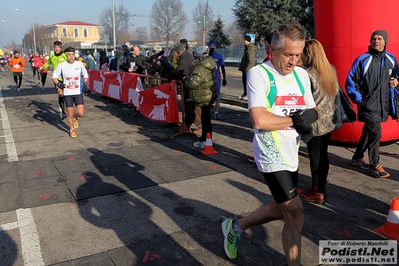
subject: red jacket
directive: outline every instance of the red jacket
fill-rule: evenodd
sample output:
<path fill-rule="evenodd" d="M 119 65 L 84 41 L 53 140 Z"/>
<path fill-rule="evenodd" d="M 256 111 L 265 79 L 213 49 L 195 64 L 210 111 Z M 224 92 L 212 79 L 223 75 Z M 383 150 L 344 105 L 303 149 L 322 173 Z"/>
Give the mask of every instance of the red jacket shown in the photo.
<path fill-rule="evenodd" d="M 36 57 L 33 62 L 33 66 L 37 68 L 40 71 L 45 63 L 47 62 L 47 59 L 45 57 L 41 58 L 40 57 Z M 45 73 L 47 73 L 48 69 L 48 68 L 43 71 Z"/>

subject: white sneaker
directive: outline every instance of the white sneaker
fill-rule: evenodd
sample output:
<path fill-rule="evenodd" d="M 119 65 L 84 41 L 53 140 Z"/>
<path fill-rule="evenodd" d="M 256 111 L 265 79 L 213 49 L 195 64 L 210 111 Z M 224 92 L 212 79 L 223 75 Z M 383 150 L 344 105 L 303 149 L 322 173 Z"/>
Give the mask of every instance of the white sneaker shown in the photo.
<path fill-rule="evenodd" d="M 204 149 L 205 147 L 205 142 L 198 141 L 194 143 L 193 144 L 194 148 L 195 147 Z"/>

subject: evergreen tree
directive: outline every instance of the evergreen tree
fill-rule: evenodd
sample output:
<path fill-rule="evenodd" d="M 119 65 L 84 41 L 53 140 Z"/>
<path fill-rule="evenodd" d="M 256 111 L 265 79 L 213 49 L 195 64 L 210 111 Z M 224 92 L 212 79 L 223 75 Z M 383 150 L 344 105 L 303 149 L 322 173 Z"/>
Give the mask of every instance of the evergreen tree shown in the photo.
<path fill-rule="evenodd" d="M 310 26 L 313 16 L 313 0 L 237 0 L 233 10 L 235 14 L 239 28 L 245 33 L 254 33 L 256 36 L 256 42 L 259 42 L 260 38 L 265 36 L 265 32 L 276 28 L 282 24 L 288 22 L 298 22 L 305 26 Z"/>
<path fill-rule="evenodd" d="M 308 31 L 310 36 L 314 37 L 315 36 L 314 17 L 314 0 L 300 0 L 299 2 L 302 7 L 304 10 L 303 16 L 301 18 L 300 22 Z"/>
<path fill-rule="evenodd" d="M 208 35 L 209 35 L 209 40 L 216 42 L 217 45 L 215 46 L 218 48 L 225 48 L 230 46 L 232 42 L 230 38 L 223 32 L 224 26 L 223 21 L 222 21 L 220 16 L 218 16 L 218 18 L 215 23 L 214 26 Z"/>

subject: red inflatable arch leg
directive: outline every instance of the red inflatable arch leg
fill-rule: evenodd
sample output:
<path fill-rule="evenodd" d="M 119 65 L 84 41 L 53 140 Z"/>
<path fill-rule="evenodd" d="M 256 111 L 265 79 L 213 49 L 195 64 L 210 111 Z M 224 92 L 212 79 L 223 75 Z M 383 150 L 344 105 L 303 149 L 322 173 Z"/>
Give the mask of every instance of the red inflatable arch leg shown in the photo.
<path fill-rule="evenodd" d="M 315 37 L 322 43 L 329 61 L 336 67 L 340 86 L 344 88 L 346 77 L 353 62 L 359 55 L 367 51 L 367 48 L 370 43 L 370 34 L 377 29 L 383 29 L 389 34 L 389 42 L 386 49 L 391 52 L 399 59 L 399 26 L 398 19 L 399 1 L 395 0 L 314 0 L 315 28 Z M 359 122 L 344 124 L 342 128 L 333 132 L 331 139 L 337 141 L 355 143 L 360 139 L 361 132 L 364 123 Z M 382 134 L 381 141 L 385 142 L 399 139 L 399 123 L 389 118 L 387 122 L 382 123 Z"/>

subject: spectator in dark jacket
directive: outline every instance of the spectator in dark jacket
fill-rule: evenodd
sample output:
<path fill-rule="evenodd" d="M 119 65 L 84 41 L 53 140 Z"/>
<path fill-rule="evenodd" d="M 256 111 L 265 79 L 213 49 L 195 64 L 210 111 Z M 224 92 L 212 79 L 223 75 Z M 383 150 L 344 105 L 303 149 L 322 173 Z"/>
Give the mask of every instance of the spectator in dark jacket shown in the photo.
<path fill-rule="evenodd" d="M 372 176 L 378 178 L 378 177 L 387 178 L 391 175 L 386 172 L 380 163 L 379 151 L 381 134 L 381 122 L 385 122 L 388 118 L 389 102 L 389 88 L 398 86 L 398 80 L 395 78 L 390 79 L 390 73 L 397 64 L 397 60 L 394 55 L 386 51 L 386 46 L 388 42 L 388 34 L 383 30 L 377 30 L 371 34 L 368 52 L 363 54 L 356 58 L 350 70 L 345 84 L 348 95 L 351 100 L 358 105 L 358 120 L 364 123 L 361 136 L 358 142 L 357 147 L 350 164 L 365 169 L 369 169 Z M 369 164 L 363 159 L 365 151 L 368 150 Z"/>
<path fill-rule="evenodd" d="M 167 56 L 165 56 L 163 49 L 162 51 L 158 53 L 151 56 L 149 62 L 150 60 L 150 64 L 148 70 L 148 74 L 152 76 L 158 76 L 162 78 L 165 78 L 169 80 L 174 78 L 176 75 L 176 69 L 175 69 Z"/>
<path fill-rule="evenodd" d="M 132 50 L 131 54 L 127 57 L 126 62 L 127 63 L 122 66 L 122 69 L 126 72 L 133 72 L 139 74 L 146 74 L 147 66 L 147 58 L 143 55 L 140 52 L 140 50 L 138 46 L 133 46 L 131 50 Z"/>
<path fill-rule="evenodd" d="M 247 73 L 252 67 L 256 65 L 256 56 L 258 48 L 253 44 L 251 42 L 251 37 L 247 34 L 244 39 L 244 53 L 239 66 L 239 71 L 243 72 L 242 73 L 243 93 L 241 97 L 239 97 L 243 100 L 247 100 L 247 92 L 246 85 Z"/>
<path fill-rule="evenodd" d="M 109 59 L 104 50 L 101 50 L 100 53 L 99 62 L 99 66 L 101 70 L 108 70 L 109 68 Z"/>
<path fill-rule="evenodd" d="M 176 80 L 183 80 L 187 78 L 191 77 L 193 67 L 193 63 L 194 59 L 193 55 L 186 50 L 185 49 L 182 43 L 175 43 L 174 48 L 175 52 L 179 58 L 178 66 L 176 76 Z M 188 129 L 194 121 L 196 117 L 195 111 L 196 105 L 193 101 L 187 101 L 190 97 L 188 88 L 184 85 L 183 95 L 185 100 L 184 104 L 185 104 L 185 119 L 184 123 Z"/>
<path fill-rule="evenodd" d="M 123 61 L 121 65 L 119 67 L 120 70 L 123 71 L 127 72 L 127 70 L 129 67 L 127 63 L 128 58 L 131 54 L 131 52 L 129 48 L 126 44 L 123 44 L 121 47 L 122 51 Z"/>

